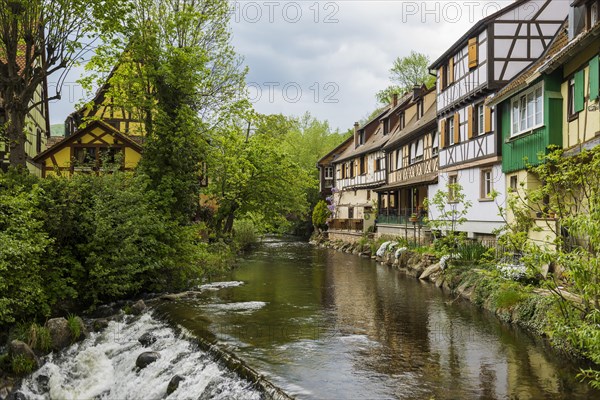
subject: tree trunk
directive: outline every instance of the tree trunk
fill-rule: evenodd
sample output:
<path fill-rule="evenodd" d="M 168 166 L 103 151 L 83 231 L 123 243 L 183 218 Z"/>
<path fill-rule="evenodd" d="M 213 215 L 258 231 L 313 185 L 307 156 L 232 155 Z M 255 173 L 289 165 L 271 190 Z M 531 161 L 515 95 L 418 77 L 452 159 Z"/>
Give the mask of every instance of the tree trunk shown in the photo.
<path fill-rule="evenodd" d="M 9 160 L 10 166 L 20 168 L 26 168 L 27 155 L 25 151 L 26 138 L 25 129 L 26 108 L 14 103 L 9 106 L 8 101 L 6 110 L 8 121 L 7 129 L 6 133 L 9 145 Z"/>
<path fill-rule="evenodd" d="M 235 216 L 234 212 L 231 212 L 227 217 L 227 218 L 224 229 L 224 233 L 227 234 L 231 233 L 233 228 L 234 216 Z"/>

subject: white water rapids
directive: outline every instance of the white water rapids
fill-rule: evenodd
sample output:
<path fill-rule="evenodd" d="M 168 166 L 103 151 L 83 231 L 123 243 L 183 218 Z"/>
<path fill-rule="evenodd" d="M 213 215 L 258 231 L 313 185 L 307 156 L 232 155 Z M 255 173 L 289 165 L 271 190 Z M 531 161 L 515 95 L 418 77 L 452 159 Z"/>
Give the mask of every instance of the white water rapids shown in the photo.
<path fill-rule="evenodd" d="M 261 399 L 262 395 L 247 382 L 214 361 L 212 357 L 183 336 L 178 334 L 166 324 L 155 319 L 149 314 L 144 314 L 128 323 L 112 321 L 104 331 L 92 334 L 85 341 L 71 346 L 59 354 L 50 354 L 41 368 L 25 380 L 20 390 L 29 399 L 49 399 L 72 400 L 95 399 L 101 400 L 204 399 Z M 155 351 L 160 353 L 160 358 L 143 369 L 137 371 L 136 360 L 139 354 L 147 351 Z M 167 387 L 172 377 L 177 374 L 184 378 L 177 390 L 167 397 Z M 158 339 L 148 347 L 144 347 L 138 342 L 138 338 L 149 331 Z"/>

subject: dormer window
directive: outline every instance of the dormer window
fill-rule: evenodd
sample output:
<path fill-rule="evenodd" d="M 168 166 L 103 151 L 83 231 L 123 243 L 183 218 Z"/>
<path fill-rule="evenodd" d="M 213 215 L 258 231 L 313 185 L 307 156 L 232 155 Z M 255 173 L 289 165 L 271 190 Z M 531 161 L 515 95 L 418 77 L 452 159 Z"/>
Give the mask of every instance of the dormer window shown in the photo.
<path fill-rule="evenodd" d="M 402 111 L 399 115 L 399 127 L 400 129 L 404 129 L 405 125 L 405 113 L 403 112 Z"/>
<path fill-rule="evenodd" d="M 364 130 L 359 130 L 357 134 L 357 147 L 364 144 L 365 142 L 365 134 Z"/>
<path fill-rule="evenodd" d="M 424 107 L 423 100 L 419 100 L 417 103 L 417 115 L 416 113 L 417 120 L 418 120 L 423 117 L 424 113 Z"/>
<path fill-rule="evenodd" d="M 389 132 L 389 119 L 387 118 L 383 120 L 383 135 L 387 135 Z"/>

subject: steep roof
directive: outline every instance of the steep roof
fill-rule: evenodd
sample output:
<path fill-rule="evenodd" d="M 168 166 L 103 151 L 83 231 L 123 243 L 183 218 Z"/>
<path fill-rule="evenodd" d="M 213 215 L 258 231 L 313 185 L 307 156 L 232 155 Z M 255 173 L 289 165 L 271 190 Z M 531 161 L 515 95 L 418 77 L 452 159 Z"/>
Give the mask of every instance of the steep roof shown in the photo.
<path fill-rule="evenodd" d="M 436 126 L 437 120 L 437 103 L 435 100 L 424 113 L 424 114 L 418 121 L 415 114 L 410 120 L 406 122 L 404 129 L 398 129 L 393 132 L 384 148 L 385 149 L 391 148 L 398 144 L 410 139 L 422 132 Z"/>
<path fill-rule="evenodd" d="M 469 38 L 473 37 L 477 33 L 478 33 L 488 26 L 488 24 L 500 16 L 508 12 L 517 8 L 530 0 L 518 0 L 513 3 L 488 16 L 480 20 L 462 36 L 444 53 L 430 65 L 429 69 L 433 70 L 437 69 L 444 64 L 445 60 L 461 48 L 467 43 Z"/>
<path fill-rule="evenodd" d="M 545 61 L 540 67 L 540 72 L 550 73 L 565 62 L 572 56 L 571 51 L 581 46 L 587 46 L 592 40 L 596 40 L 600 35 L 600 22 L 599 22 L 590 29 L 579 34 L 564 46 L 558 49 L 559 50 Z"/>
<path fill-rule="evenodd" d="M 335 161 L 339 153 L 343 152 L 343 150 L 344 146 L 348 146 L 352 142 L 354 138 L 353 136 L 354 135 L 350 136 L 337 146 L 318 160 L 317 163 L 317 168 L 327 159 L 331 157 L 333 158 L 332 161 Z"/>

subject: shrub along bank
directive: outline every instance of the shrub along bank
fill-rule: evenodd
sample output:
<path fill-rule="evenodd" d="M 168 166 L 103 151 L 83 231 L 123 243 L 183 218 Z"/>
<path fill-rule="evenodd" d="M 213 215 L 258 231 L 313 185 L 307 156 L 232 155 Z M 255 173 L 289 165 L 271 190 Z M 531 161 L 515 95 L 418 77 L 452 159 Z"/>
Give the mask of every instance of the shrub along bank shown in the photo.
<path fill-rule="evenodd" d="M 329 241 L 321 236 L 312 238 L 314 244 L 366 257 L 371 257 L 387 265 L 397 268 L 418 279 L 429 281 L 449 294 L 469 300 L 474 304 L 492 312 L 505 322 L 516 324 L 535 334 L 549 339 L 552 346 L 569 357 L 594 361 L 600 359 L 600 338 L 598 334 L 598 327 L 585 320 L 569 318 L 580 305 L 581 298 L 563 289 L 557 289 L 556 285 L 562 278 L 560 270 L 551 271 L 545 276 L 538 274 L 533 275 L 518 267 L 498 262 L 495 258 L 495 250 L 486 248 L 479 243 L 464 241 L 457 245 L 453 254 L 448 253 L 447 242 L 435 243 L 429 246 L 419 246 L 400 238 L 385 237 L 374 240 L 366 237 L 355 243 L 347 243 L 340 241 Z M 593 386 L 597 387 L 595 378 L 600 368 L 597 366 L 581 372 L 580 378 L 585 379 Z M 576 341 L 571 333 L 575 331 L 589 331 L 588 340 Z"/>

